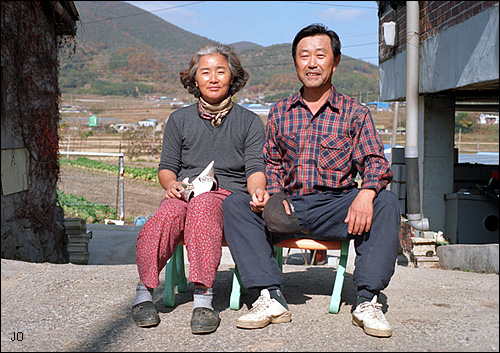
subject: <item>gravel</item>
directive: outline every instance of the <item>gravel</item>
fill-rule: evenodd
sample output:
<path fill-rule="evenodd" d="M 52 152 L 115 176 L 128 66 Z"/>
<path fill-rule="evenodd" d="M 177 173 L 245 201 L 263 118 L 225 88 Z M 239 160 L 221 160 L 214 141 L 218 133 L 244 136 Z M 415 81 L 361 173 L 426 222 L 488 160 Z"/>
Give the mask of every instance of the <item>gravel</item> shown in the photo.
<path fill-rule="evenodd" d="M 459 271 L 397 266 L 395 274 L 389 286 L 379 297 L 387 317 L 393 328 L 393 336 L 385 339 L 370 337 L 351 323 L 351 313 L 354 309 L 356 292 L 352 282 L 352 268 L 347 270 L 339 314 L 329 314 L 328 309 L 335 268 L 331 266 L 284 265 L 284 293 L 293 315 L 291 323 L 268 326 L 258 330 L 242 330 L 235 327 L 237 317 L 248 310 L 257 295 L 253 290 L 243 296 L 243 307 L 238 312 L 228 308 L 233 266 L 221 264 L 214 286 L 215 293 L 214 306 L 220 311 L 221 323 L 217 331 L 209 335 L 192 335 L 189 325 L 191 315 L 193 286 L 189 282 L 187 292 L 176 294 L 176 305 L 172 308 L 164 307 L 162 302 L 163 272 L 160 287 L 155 291 L 154 298 L 161 320 L 158 326 L 151 328 L 136 328 L 130 317 L 137 279 L 136 265 L 88 265 L 33 263 L 1 259 L 1 310 L 2 352 L 71 351 L 270 351 L 445 351 L 453 352 L 499 351 L 499 278 L 497 274 L 484 274 Z"/>

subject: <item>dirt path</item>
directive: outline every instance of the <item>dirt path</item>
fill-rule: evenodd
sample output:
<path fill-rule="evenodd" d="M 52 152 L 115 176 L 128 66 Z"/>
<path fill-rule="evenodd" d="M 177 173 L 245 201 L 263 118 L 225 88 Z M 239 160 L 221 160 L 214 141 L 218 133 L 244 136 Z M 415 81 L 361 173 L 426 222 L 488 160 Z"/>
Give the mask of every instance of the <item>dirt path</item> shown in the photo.
<path fill-rule="evenodd" d="M 63 192 L 85 197 L 89 201 L 112 205 L 115 208 L 117 195 L 117 180 L 108 174 L 91 171 L 67 166 L 62 166 L 61 170 L 58 188 Z M 155 212 L 164 196 L 164 191 L 158 182 L 152 182 L 125 178 L 124 187 L 124 203 L 125 225 L 133 225 L 133 220 L 138 216 L 147 216 Z"/>

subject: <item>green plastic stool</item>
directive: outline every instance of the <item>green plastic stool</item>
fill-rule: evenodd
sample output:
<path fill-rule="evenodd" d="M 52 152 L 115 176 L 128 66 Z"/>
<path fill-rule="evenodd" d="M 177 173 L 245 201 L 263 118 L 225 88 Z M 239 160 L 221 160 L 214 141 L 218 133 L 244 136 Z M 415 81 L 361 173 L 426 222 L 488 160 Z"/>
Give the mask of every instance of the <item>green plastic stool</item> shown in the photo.
<path fill-rule="evenodd" d="M 341 252 L 330 303 L 329 312 L 337 314 L 339 311 L 349 249 L 349 241 L 318 241 L 310 239 L 286 239 L 275 245 L 274 250 L 274 255 L 282 271 L 283 267 L 283 258 L 282 251 L 283 247 L 313 250 L 340 250 Z M 176 247 L 172 256 L 167 262 L 165 270 L 165 286 L 163 296 L 163 302 L 166 307 L 173 307 L 175 303 L 175 287 L 178 292 L 185 292 L 187 287 L 187 280 L 185 275 L 183 242 Z M 237 266 L 235 266 L 233 276 L 232 289 L 230 297 L 230 308 L 238 311 L 241 307 L 241 295 L 247 292 L 242 283 L 241 279 Z"/>
<path fill-rule="evenodd" d="M 311 239 L 286 239 L 275 245 L 274 250 L 274 256 L 276 259 L 281 270 L 283 269 L 283 258 L 282 251 L 283 247 L 312 250 L 340 250 L 340 257 L 338 267 L 336 273 L 329 309 L 329 313 L 338 314 L 341 302 L 341 298 L 349 250 L 349 241 L 319 241 Z M 234 310 L 239 310 L 241 306 L 241 301 L 240 297 L 243 293 L 244 288 L 239 277 L 239 273 L 235 266 L 235 274 L 233 278 L 233 285 L 231 295 L 230 308 Z"/>

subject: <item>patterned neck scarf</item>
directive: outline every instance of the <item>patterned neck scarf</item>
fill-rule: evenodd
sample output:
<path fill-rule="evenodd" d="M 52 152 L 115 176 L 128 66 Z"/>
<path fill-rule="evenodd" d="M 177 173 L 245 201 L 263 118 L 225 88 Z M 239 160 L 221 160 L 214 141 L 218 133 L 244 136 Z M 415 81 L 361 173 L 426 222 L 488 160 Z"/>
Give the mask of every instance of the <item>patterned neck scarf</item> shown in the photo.
<path fill-rule="evenodd" d="M 232 97 L 231 95 L 221 102 L 217 104 L 211 104 L 207 102 L 201 97 L 199 98 L 198 107 L 198 112 L 201 118 L 210 120 L 212 125 L 216 126 L 220 125 L 223 119 L 230 111 L 232 107 Z"/>

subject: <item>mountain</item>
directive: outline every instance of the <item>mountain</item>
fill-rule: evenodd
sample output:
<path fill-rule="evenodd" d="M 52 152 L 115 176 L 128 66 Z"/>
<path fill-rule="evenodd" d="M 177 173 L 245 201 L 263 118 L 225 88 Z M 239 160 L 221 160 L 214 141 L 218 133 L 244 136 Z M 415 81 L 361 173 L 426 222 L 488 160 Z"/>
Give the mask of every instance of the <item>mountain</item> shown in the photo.
<path fill-rule="evenodd" d="M 124 47 L 135 46 L 160 53 L 165 52 L 182 52 L 190 54 L 206 43 L 211 41 L 207 38 L 186 31 L 160 18 L 130 4 L 119 1 L 75 1 L 83 26 L 77 34 L 77 40 L 86 45 L 93 45 L 108 50 L 113 50 Z"/>
<path fill-rule="evenodd" d="M 231 46 L 237 51 L 247 50 L 254 49 L 259 49 L 263 48 L 263 47 L 257 44 L 251 42 L 245 41 L 239 41 L 241 42 L 232 43 Z"/>
<path fill-rule="evenodd" d="M 185 70 L 193 53 L 202 46 L 215 41 L 184 30 L 154 15 L 125 2 L 117 1 L 74 1 L 81 18 L 76 38 L 76 49 L 74 53 L 61 55 L 60 66 L 60 85 L 63 93 L 92 93 L 102 95 L 143 96 L 143 94 L 180 97 L 185 100 L 190 97 L 179 81 L 179 72 Z M 281 44 L 265 47 L 249 42 L 244 41 L 231 44 L 240 57 L 243 66 L 251 75 L 246 87 L 237 95 L 255 100 L 263 96 L 265 101 L 274 101 L 297 91 L 301 84 L 297 79 L 291 55 L 291 44 Z M 334 86 L 344 93 L 357 97 L 358 92 L 371 92 L 375 95 L 368 100 L 378 100 L 378 69 L 375 65 L 343 56 L 341 63 L 334 76 Z"/>

